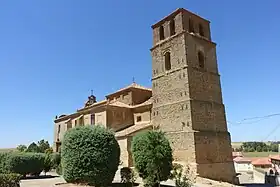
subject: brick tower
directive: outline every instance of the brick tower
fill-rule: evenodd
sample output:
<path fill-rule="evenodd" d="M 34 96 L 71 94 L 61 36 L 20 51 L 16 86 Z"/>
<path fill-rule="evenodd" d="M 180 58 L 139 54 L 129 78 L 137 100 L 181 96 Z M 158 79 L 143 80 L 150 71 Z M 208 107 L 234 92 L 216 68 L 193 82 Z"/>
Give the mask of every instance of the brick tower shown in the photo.
<path fill-rule="evenodd" d="M 218 71 L 216 53 L 216 44 L 211 40 L 210 27 L 210 22 L 184 9 L 180 8 L 152 26 L 153 32 L 153 46 L 151 50 L 152 60 L 152 82 L 153 86 L 152 90 L 153 96 L 152 124 L 166 133 L 172 145 L 174 152 L 174 160 L 190 164 L 192 168 L 199 176 L 222 181 L 232 182 L 235 177 L 235 171 L 232 159 L 231 139 L 227 128 L 225 112 L 222 97 L 220 78 Z"/>

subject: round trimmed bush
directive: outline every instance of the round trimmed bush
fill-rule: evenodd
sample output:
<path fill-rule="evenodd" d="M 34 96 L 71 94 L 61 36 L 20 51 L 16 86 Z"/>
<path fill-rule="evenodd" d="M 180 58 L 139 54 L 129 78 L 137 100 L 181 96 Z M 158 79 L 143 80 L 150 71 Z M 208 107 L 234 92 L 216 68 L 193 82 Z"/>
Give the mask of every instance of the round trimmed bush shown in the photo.
<path fill-rule="evenodd" d="M 66 181 L 70 183 L 75 183 L 92 185 L 97 186 L 105 186 L 109 184 L 113 181 L 115 174 L 118 168 L 120 156 L 120 148 L 116 139 L 113 133 L 103 127 L 98 125 L 99 126 L 81 126 L 70 130 L 65 133 L 61 148 L 61 158 L 62 170 L 63 176 Z"/>
<path fill-rule="evenodd" d="M 144 133 L 141 133 L 134 137 L 132 143 L 132 152 L 135 165 L 140 177 L 144 179 L 145 186 L 155 186 L 161 182 L 159 181 L 165 181 L 169 178 L 172 168 L 172 160 L 173 162 L 172 154 L 172 150 L 168 140 L 164 135 L 164 133 L 160 131 L 149 131 Z"/>

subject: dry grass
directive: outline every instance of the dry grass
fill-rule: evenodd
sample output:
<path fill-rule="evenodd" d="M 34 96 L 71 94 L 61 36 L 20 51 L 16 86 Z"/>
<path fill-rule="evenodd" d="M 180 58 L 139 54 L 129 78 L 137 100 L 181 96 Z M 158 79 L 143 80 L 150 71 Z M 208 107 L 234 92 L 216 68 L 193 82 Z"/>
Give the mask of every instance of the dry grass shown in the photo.
<path fill-rule="evenodd" d="M 280 153 L 274 152 L 244 152 L 242 153 L 244 157 L 268 157 L 270 155 L 275 155 Z"/>
<path fill-rule="evenodd" d="M 232 148 L 240 148 L 243 142 L 232 142 L 231 145 L 232 143 Z"/>
<path fill-rule="evenodd" d="M 6 152 L 15 151 L 17 149 L 15 148 L 0 148 L 0 154 L 2 152 Z"/>

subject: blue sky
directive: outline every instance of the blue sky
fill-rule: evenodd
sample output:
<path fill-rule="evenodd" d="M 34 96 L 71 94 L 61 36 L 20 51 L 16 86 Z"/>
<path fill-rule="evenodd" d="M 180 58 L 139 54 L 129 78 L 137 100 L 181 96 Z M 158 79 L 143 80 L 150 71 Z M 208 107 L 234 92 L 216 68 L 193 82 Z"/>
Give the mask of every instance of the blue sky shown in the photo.
<path fill-rule="evenodd" d="M 252 140 L 262 140 L 271 135 L 266 139 L 279 140 L 280 129 L 272 131 L 280 122 L 280 116 L 276 116 L 259 121 L 244 121 L 250 124 L 236 124 L 244 118 L 280 113 L 280 101 L 279 97 L 280 87 L 280 66 L 279 47 L 280 39 L 279 10 L 280 2 L 276 0 L 266 1 L 239 0 L 231 1 L 218 0 L 214 1 L 205 0 L 198 1 L 180 0 L 172 1 L 156 0 L 150 1 L 146 0 L 136 1 L 121 0 L 115 1 L 104 0 L 100 1 L 85 0 L 81 1 L 67 0 L 55 0 L 41 1 L 33 0 L 19 1 L 0 1 L 0 120 L 1 129 L 0 138 L 0 147 L 14 147 L 19 144 L 26 144 L 43 138 L 52 142 L 53 134 L 53 120 L 55 115 L 72 112 L 81 107 L 92 89 L 98 100 L 103 99 L 105 95 L 132 82 L 132 77 L 135 77 L 136 82 L 145 86 L 151 86 L 151 58 L 149 49 L 152 45 L 152 34 L 151 25 L 180 6 L 211 20 L 212 38 L 217 44 L 217 52 L 224 99 L 228 121 L 232 122 L 229 126 L 233 141 Z"/>

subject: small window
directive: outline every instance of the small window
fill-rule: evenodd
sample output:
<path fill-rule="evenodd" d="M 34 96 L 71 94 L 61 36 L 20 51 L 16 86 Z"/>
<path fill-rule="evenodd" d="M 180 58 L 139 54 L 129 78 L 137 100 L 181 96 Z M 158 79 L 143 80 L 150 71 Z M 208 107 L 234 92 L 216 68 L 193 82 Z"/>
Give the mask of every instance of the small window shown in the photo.
<path fill-rule="evenodd" d="M 170 52 L 166 52 L 164 56 L 165 56 L 165 70 L 170 70 L 171 68 L 171 63 L 170 56 Z"/>
<path fill-rule="evenodd" d="M 137 116 L 137 122 L 140 122 L 141 120 L 141 116 Z"/>
<path fill-rule="evenodd" d="M 199 51 L 198 54 L 198 58 L 199 66 L 200 68 L 204 68 L 204 65 L 205 61 L 204 63 L 205 59 L 204 61 L 204 56 L 203 52 Z"/>
<path fill-rule="evenodd" d="M 61 125 L 58 125 L 58 133 L 60 133 Z"/>
<path fill-rule="evenodd" d="M 192 31 L 194 34 L 194 27 L 193 22 L 190 18 L 189 20 L 189 30 L 190 34 Z"/>
<path fill-rule="evenodd" d="M 172 19 L 169 24 L 170 28 L 170 36 L 175 35 L 175 21 Z"/>
<path fill-rule="evenodd" d="M 75 120 L 75 126 L 77 126 L 77 120 Z"/>
<path fill-rule="evenodd" d="M 72 128 L 72 124 L 71 121 L 67 123 L 67 130 Z"/>
<path fill-rule="evenodd" d="M 204 30 L 202 24 L 199 24 L 199 32 L 200 36 L 204 36 Z"/>
<path fill-rule="evenodd" d="M 126 114 L 124 110 L 123 112 L 123 119 L 127 118 L 126 117 Z"/>
<path fill-rule="evenodd" d="M 95 123 L 95 114 L 91 114 L 91 125 L 94 125 Z"/>
<path fill-rule="evenodd" d="M 79 125 L 82 126 L 84 125 L 84 117 L 82 117 L 84 116 L 80 117 L 79 121 Z"/>
<path fill-rule="evenodd" d="M 164 38 L 164 27 L 162 26 L 160 26 L 159 30 L 160 40 L 163 40 Z"/>

